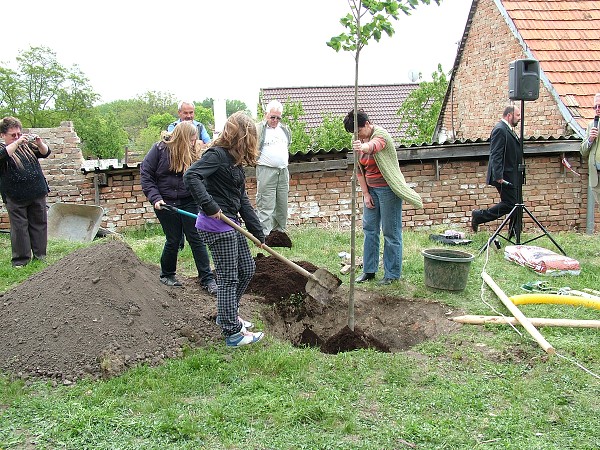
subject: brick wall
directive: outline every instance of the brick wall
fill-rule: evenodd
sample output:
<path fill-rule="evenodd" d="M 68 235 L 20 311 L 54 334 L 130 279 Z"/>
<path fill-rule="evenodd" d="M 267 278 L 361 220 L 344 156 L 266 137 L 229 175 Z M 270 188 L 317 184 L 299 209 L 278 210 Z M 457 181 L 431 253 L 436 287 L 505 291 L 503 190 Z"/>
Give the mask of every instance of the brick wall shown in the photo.
<path fill-rule="evenodd" d="M 143 227 L 147 223 L 153 223 L 157 222 L 153 209 L 143 193 L 141 188 L 139 170 L 128 169 L 115 171 L 107 176 L 107 185 L 99 187 L 100 205 L 107 211 L 105 220 L 101 226 L 116 231 Z M 94 177 L 89 175 L 86 178 L 86 203 L 90 203 L 94 196 Z"/>
<path fill-rule="evenodd" d="M 140 227 L 148 223 L 157 223 L 152 207 L 142 193 L 138 168 L 125 168 L 97 174 L 91 173 L 83 174 L 80 169 L 83 161 L 79 147 L 79 139 L 68 121 L 57 128 L 33 130 L 45 139 L 51 147 L 52 155 L 42 162 L 51 190 L 48 203 L 62 202 L 93 205 L 97 203 L 106 211 L 101 227 L 116 231 Z M 416 211 L 410 204 L 404 206 L 403 223 L 405 227 L 424 230 L 437 226 L 468 229 L 471 210 L 477 207 L 485 208 L 497 202 L 499 197 L 494 188 L 486 185 L 487 157 L 439 160 L 437 168 L 433 160 L 420 159 L 400 164 L 406 179 L 422 196 L 425 209 Z M 527 183 L 523 188 L 525 205 L 549 231 L 585 229 L 587 168 L 579 158 L 571 154 L 569 160 L 575 170 L 582 174 L 581 179 L 562 167 L 559 155 L 538 154 L 527 157 Z M 351 183 L 352 167 L 344 155 L 339 155 L 343 160 L 338 169 L 318 170 L 322 162 L 308 163 L 314 166 L 303 171 L 292 170 L 289 200 L 290 223 L 348 228 L 351 220 Z M 255 201 L 255 181 L 250 170 L 247 185 L 250 200 Z M 9 229 L 6 210 L 0 202 L 0 228 Z M 535 227 L 534 223 L 525 216 L 525 227 Z"/>
<path fill-rule="evenodd" d="M 442 112 L 442 123 L 449 136 L 458 139 L 473 139 L 488 137 L 493 125 L 501 118 L 504 107 L 512 102 L 508 99 L 508 83 L 509 63 L 518 59 L 529 59 L 522 46 L 509 27 L 492 0 L 479 0 L 472 21 L 464 46 L 459 65 L 453 77 L 450 94 Z M 556 136 L 571 135 L 572 131 L 559 111 L 557 103 L 541 80 L 538 100 L 524 102 L 523 120 L 525 136 Z M 520 105 L 520 99 L 513 102 Z"/>

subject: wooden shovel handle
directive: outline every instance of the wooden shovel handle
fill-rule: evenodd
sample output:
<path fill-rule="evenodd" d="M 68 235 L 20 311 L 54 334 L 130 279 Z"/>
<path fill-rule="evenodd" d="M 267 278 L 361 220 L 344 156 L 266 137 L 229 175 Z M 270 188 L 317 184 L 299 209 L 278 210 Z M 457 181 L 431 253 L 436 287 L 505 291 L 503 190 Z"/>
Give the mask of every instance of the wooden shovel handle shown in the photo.
<path fill-rule="evenodd" d="M 249 232 L 230 219 L 221 212 L 218 217 L 224 222 L 232 227 L 245 236 L 249 239 L 253 241 L 257 246 L 265 245 L 267 244 L 262 244 L 259 239 L 258 239 L 253 235 Z"/>
<path fill-rule="evenodd" d="M 320 281 L 316 276 L 305 269 L 289 260 L 275 251 L 265 244 L 261 243 L 259 239 L 227 217 L 221 212 L 219 215 L 220 219 L 227 224 L 232 227 L 246 237 L 251 240 L 258 246 L 306 277 L 315 281 L 321 285 Z M 171 205 L 163 204 L 161 208 L 194 218 L 197 218 L 197 215 L 184 210 L 182 210 Z"/>
<path fill-rule="evenodd" d="M 286 258 L 282 255 L 278 253 L 267 245 L 262 243 L 256 237 L 246 230 L 221 213 L 219 216 L 222 221 L 229 225 L 249 239 L 253 241 L 255 244 L 286 264 L 306 277 L 312 279 L 317 282 L 320 282 L 315 275 L 309 272 L 305 269 Z"/>

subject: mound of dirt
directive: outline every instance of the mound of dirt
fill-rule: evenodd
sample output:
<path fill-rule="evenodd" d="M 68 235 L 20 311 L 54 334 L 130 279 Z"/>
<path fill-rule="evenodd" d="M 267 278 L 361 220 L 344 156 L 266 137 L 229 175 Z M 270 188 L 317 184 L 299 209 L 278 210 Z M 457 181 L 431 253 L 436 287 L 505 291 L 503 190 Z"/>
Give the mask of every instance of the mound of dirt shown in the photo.
<path fill-rule="evenodd" d="M 271 256 L 267 257 L 260 252 L 255 259 L 256 267 L 255 273 L 248 287 L 248 291 L 264 297 L 266 302 L 270 304 L 284 303 L 297 297 L 303 298 L 306 294 L 306 287 L 307 280 L 304 276 L 295 271 L 277 258 Z M 314 272 L 319 268 L 308 262 L 301 261 L 295 263 L 299 266 L 310 272 Z"/>
<path fill-rule="evenodd" d="M 159 267 L 142 263 L 130 247 L 118 240 L 104 240 L 92 246 L 78 250 L 31 277 L 20 285 L 0 296 L 0 371 L 18 377 L 42 377 L 68 383 L 84 377 L 109 378 L 141 363 L 156 365 L 168 358 L 180 356 L 184 346 L 222 345 L 221 329 L 215 324 L 216 300 L 201 288 L 196 278 L 179 277 L 185 283 L 182 288 L 167 287 L 159 283 Z M 383 351 L 402 351 L 421 341 L 453 330 L 460 325 L 446 319 L 447 307 L 431 302 L 413 302 L 396 298 L 382 297 L 356 289 L 355 296 L 356 329 L 344 330 L 347 325 L 347 292 L 341 287 L 326 306 L 306 296 L 305 277 L 275 258 L 260 255 L 255 258 L 257 269 L 248 293 L 242 299 L 240 314 L 245 318 L 263 321 L 267 335 L 289 341 L 298 346 L 317 346 L 330 353 L 368 347 Z M 313 271 L 317 268 L 310 263 L 297 262 L 307 270 Z"/>
<path fill-rule="evenodd" d="M 287 234 L 281 231 L 272 231 L 265 239 L 265 243 L 270 247 L 281 247 L 292 248 L 292 244 L 291 240 Z"/>
<path fill-rule="evenodd" d="M 181 290 L 189 295 L 182 295 L 158 282 L 159 273 L 158 268 L 145 265 L 137 257 L 130 247 L 117 239 L 75 251 L 55 264 L 47 267 L 1 297 L 0 322 L 0 370 L 24 376 L 34 375 L 71 380 L 87 375 L 94 377 L 108 377 L 121 372 L 126 368 L 142 362 L 153 364 L 159 363 L 166 357 L 179 356 L 182 345 L 190 343 L 200 344 L 204 341 L 214 341 L 218 335 L 209 324 L 215 313 L 214 300 L 206 295 L 192 282 Z M 210 308 L 197 308 L 205 303 Z"/>

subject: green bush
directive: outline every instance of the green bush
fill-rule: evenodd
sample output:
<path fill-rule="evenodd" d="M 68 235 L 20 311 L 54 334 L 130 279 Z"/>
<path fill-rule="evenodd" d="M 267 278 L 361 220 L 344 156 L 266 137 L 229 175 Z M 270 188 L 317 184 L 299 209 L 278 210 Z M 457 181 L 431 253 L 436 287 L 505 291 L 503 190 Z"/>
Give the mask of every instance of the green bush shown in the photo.
<path fill-rule="evenodd" d="M 101 115 L 96 113 L 92 113 L 84 117 L 75 119 L 74 124 L 78 135 L 82 141 L 82 152 L 84 157 L 92 157 L 101 159 L 122 158 L 124 154 L 124 149 L 128 142 L 127 134 L 124 130 L 122 125 L 112 113 Z"/>
<path fill-rule="evenodd" d="M 311 132 L 312 148 L 328 150 L 334 149 L 338 150 L 351 148 L 352 139 L 352 135 L 345 130 L 343 123 L 343 118 L 340 116 L 336 116 L 331 113 L 327 113 L 323 116 L 323 120 L 322 124 Z"/>

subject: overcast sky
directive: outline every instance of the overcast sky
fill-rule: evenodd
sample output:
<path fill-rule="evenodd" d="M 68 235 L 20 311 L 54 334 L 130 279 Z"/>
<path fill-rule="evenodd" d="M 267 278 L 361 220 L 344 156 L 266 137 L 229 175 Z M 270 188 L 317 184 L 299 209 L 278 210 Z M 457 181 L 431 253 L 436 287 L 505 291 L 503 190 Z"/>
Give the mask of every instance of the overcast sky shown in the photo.
<path fill-rule="evenodd" d="M 325 44 L 330 38 L 345 31 L 338 20 L 351 11 L 346 0 L 265 1 L 261 0 L 200 0 L 185 2 L 122 0 L 95 2 L 68 0 L 33 0 L 2 22 L 3 44 L 0 48 L 0 62 L 14 69 L 16 54 L 33 46 L 46 46 L 56 52 L 58 62 L 67 67 L 77 63 L 103 102 L 133 98 L 148 91 L 170 92 L 177 97 L 201 101 L 208 97 L 242 100 L 254 112 L 260 88 L 283 87 L 354 85 L 354 53 L 341 51 L 337 53 Z M 428 81 L 440 62 L 446 73 L 451 69 L 466 22 L 472 0 L 443 0 L 442 5 L 420 6 L 410 15 L 392 23 L 396 32 L 391 39 L 385 34 L 379 43 L 372 41 L 360 54 L 359 84 L 389 84 L 410 82 L 408 74 L 411 69 L 421 73 Z"/>

